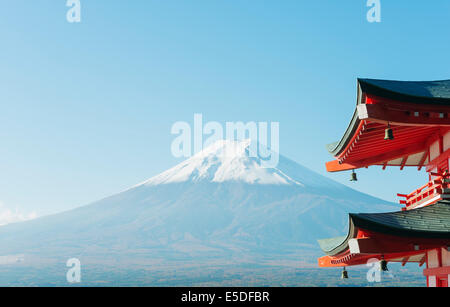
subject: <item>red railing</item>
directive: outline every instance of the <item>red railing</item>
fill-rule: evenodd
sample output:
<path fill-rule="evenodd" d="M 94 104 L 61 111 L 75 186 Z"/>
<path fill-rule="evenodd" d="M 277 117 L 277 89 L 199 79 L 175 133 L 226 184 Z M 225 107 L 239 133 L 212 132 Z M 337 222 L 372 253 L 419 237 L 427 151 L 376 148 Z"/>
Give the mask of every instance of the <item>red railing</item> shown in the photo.
<path fill-rule="evenodd" d="M 412 209 L 413 208 L 425 204 L 428 205 L 434 203 L 434 201 L 431 202 L 430 201 L 437 196 L 441 196 L 436 198 L 436 202 L 443 197 L 442 196 L 446 191 L 447 187 L 449 184 L 448 179 L 450 176 L 448 173 L 442 174 L 431 173 L 432 176 L 435 176 L 435 178 L 423 186 L 417 189 L 409 194 L 397 194 L 398 197 L 402 197 L 405 199 L 398 201 L 405 206 L 404 210 Z M 426 204 L 426 202 L 430 202 L 429 204 Z"/>

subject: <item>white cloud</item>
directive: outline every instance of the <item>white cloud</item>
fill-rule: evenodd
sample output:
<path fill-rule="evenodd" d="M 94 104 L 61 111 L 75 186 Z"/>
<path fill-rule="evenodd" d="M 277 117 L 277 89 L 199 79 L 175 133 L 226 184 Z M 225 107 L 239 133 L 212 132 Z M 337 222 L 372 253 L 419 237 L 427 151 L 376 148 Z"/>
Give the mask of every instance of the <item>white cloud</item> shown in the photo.
<path fill-rule="evenodd" d="M 20 222 L 33 219 L 37 217 L 37 215 L 35 212 L 27 213 L 22 212 L 17 209 L 13 210 L 8 208 L 1 202 L 0 203 L 0 226 L 1 226 L 13 223 Z"/>

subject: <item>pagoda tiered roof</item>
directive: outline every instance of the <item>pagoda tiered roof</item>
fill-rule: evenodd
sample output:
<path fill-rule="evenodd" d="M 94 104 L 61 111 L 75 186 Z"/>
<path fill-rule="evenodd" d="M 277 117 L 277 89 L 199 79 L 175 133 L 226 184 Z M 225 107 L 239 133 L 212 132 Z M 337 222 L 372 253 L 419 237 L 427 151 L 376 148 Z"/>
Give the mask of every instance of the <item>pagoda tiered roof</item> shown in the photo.
<path fill-rule="evenodd" d="M 319 266 L 346 266 L 350 264 L 366 263 L 367 259 L 384 257 L 390 261 L 405 261 L 404 255 L 408 255 L 407 262 L 421 262 L 427 249 L 443 246 L 450 246 L 450 201 L 440 201 L 435 204 L 417 209 L 397 212 L 368 214 L 350 214 L 349 229 L 347 236 L 323 240 L 319 241 L 320 246 L 327 255 L 319 259 Z"/>
<path fill-rule="evenodd" d="M 344 135 L 340 141 L 326 146 L 330 153 L 334 156 L 336 160 L 326 163 L 327 170 L 331 172 L 355 169 L 373 165 L 406 167 L 407 166 L 415 166 L 421 168 L 431 162 L 429 156 L 428 149 L 432 141 L 450 130 L 450 80 L 426 82 L 392 81 L 368 79 L 358 79 L 358 93 L 357 106 L 350 123 Z M 387 142 L 384 138 L 387 127 L 392 129 L 395 138 Z"/>
<path fill-rule="evenodd" d="M 378 262 L 382 271 L 387 271 L 387 262 L 400 262 L 404 265 L 409 262 L 416 262 L 421 266 L 426 263 L 424 271 L 428 286 L 447 287 L 450 276 L 450 80 L 426 82 L 396 81 L 365 79 L 358 79 L 357 105 L 350 123 L 344 135 L 339 142 L 328 145 L 329 152 L 334 156 L 334 160 L 326 163 L 327 171 L 334 172 L 352 170 L 351 181 L 357 181 L 356 169 L 379 165 L 385 169 L 389 166 L 397 166 L 401 170 L 408 165 L 419 169 L 426 168 L 428 179 L 427 183 L 408 194 L 396 194 L 401 197 L 402 211 L 370 214 L 365 213 L 349 215 L 349 230 L 346 236 L 318 241 L 326 256 L 318 259 L 319 267 L 344 267 L 342 278 L 349 278 L 345 267 L 366 264 L 373 261 Z"/>

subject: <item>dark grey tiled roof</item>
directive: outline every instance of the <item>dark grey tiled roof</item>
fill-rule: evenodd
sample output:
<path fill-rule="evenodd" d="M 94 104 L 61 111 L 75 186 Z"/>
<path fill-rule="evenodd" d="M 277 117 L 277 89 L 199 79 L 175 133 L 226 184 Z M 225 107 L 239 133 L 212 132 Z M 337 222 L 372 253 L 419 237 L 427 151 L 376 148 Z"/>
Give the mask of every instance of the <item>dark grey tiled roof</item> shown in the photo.
<path fill-rule="evenodd" d="M 345 251 L 348 247 L 348 240 L 354 238 L 359 228 L 385 234 L 403 237 L 425 238 L 438 239 L 448 239 L 450 243 L 450 201 L 440 201 L 433 205 L 413 210 L 386 213 L 364 214 L 350 214 L 350 224 L 348 236 L 328 239 L 318 241 L 322 250 L 328 254 L 336 254 Z"/>
<path fill-rule="evenodd" d="M 350 216 L 355 226 L 378 231 L 383 229 L 399 235 L 409 233 L 413 234 L 418 233 L 422 235 L 433 237 L 438 237 L 442 238 L 446 237 L 450 238 L 450 202 L 446 201 L 441 201 L 433 205 L 407 211 L 389 213 L 369 214 L 351 214 Z"/>
<path fill-rule="evenodd" d="M 341 236 L 343 237 L 338 237 L 326 239 L 318 240 L 320 247 L 325 253 L 329 253 L 335 249 L 339 246 L 347 242 L 347 236 Z"/>
<path fill-rule="evenodd" d="M 372 79 L 358 79 L 359 85 L 364 92 L 385 97 L 419 103 L 427 103 L 446 104 L 450 103 L 450 80 L 434 81 L 396 81 Z"/>

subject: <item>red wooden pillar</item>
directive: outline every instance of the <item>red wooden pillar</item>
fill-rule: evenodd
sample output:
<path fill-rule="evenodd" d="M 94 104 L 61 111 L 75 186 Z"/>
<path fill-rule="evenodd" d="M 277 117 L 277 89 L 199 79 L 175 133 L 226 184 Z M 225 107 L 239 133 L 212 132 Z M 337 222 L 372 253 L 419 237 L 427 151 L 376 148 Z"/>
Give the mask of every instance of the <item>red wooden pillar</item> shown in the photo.
<path fill-rule="evenodd" d="M 443 247 L 438 249 L 434 249 L 427 251 L 427 269 L 424 270 L 424 274 L 427 278 L 427 287 L 448 287 L 448 283 L 450 274 L 450 256 L 449 247 Z"/>

